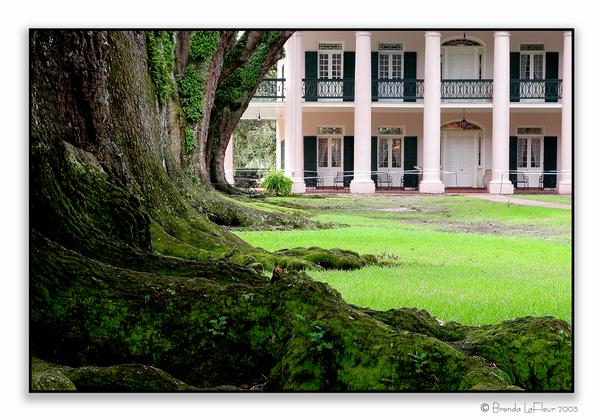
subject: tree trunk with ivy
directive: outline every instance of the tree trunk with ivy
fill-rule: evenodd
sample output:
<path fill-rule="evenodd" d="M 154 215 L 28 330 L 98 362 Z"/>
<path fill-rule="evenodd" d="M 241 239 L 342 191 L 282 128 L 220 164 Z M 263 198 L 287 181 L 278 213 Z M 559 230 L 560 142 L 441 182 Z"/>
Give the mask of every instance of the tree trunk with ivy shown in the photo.
<path fill-rule="evenodd" d="M 289 34 L 247 35 L 236 41 L 233 33 L 89 31 L 36 31 L 31 31 L 30 280 L 30 348 L 33 359 L 31 388 L 35 390 L 196 390 L 200 389 L 335 390 L 569 390 L 572 386 L 571 325 L 551 318 L 524 318 L 490 326 L 470 327 L 441 322 L 425 312 L 412 309 L 373 311 L 346 304 L 337 292 L 296 270 L 311 268 L 353 269 L 377 262 L 371 257 L 340 250 L 297 249 L 271 253 L 251 247 L 217 224 L 287 224 L 306 227 L 307 220 L 292 215 L 255 211 L 250 216 L 243 204 L 210 189 L 212 159 L 223 141 L 214 128 L 237 116 L 256 86 L 240 85 L 247 92 L 225 100 L 223 91 L 236 88 L 235 75 L 251 64 L 252 55 L 244 61 L 244 52 L 275 49 Z M 197 147 L 186 146 L 186 133 L 192 131 Z M 238 47 L 241 58 L 234 63 L 231 59 Z M 257 85 L 262 70 L 252 74 Z M 199 179 L 191 182 L 188 170 Z M 204 147 L 200 134 L 208 135 Z M 218 80 L 214 68 L 222 68 Z"/>

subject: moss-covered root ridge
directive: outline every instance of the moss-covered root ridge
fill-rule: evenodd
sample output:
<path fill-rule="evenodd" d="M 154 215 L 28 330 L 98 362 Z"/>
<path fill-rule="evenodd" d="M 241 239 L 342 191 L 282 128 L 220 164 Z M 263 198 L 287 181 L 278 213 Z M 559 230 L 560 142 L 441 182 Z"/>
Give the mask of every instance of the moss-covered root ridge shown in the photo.
<path fill-rule="evenodd" d="M 174 378 L 163 370 L 150 366 L 139 364 L 127 364 L 102 367 L 90 366 L 75 368 L 49 363 L 34 357 L 32 361 L 31 372 L 31 391 L 61 391 L 114 392 L 193 391 L 199 390 Z"/>
<path fill-rule="evenodd" d="M 31 353 L 45 360 L 69 366 L 106 366 L 132 364 L 155 366 L 194 387 L 210 389 L 225 385 L 239 387 L 245 384 L 258 384 L 266 390 L 440 390 L 568 390 L 571 386 L 571 331 L 568 324 L 549 318 L 525 318 L 492 326 L 466 327 L 457 324 L 443 325 L 424 311 L 406 309 L 385 313 L 368 311 L 346 304 L 335 290 L 300 273 L 291 271 L 275 272 L 270 279 L 242 266 L 220 262 L 198 262 L 157 257 L 151 266 L 153 272 L 135 271 L 106 264 L 61 247 L 36 235 L 32 253 L 31 324 Z"/>

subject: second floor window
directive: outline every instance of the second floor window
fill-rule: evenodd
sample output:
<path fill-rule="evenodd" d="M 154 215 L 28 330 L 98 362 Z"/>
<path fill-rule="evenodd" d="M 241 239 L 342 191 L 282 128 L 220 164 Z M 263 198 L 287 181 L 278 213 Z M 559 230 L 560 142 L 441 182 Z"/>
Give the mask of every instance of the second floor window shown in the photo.
<path fill-rule="evenodd" d="M 341 79 L 343 74 L 343 47 L 341 43 L 319 43 L 318 62 L 318 75 L 319 79 Z"/>
<path fill-rule="evenodd" d="M 541 44 L 521 44 L 520 61 L 520 79 L 525 80 L 539 80 L 544 78 L 544 46 Z"/>
<path fill-rule="evenodd" d="M 379 79 L 403 79 L 403 66 L 402 53 L 398 52 L 379 52 L 379 73 L 378 75 Z"/>

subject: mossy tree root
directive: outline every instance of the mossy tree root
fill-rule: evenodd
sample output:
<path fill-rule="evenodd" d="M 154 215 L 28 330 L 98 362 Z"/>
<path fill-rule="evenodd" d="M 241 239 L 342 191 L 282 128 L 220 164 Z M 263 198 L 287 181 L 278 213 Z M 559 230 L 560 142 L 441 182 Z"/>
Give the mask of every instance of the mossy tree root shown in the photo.
<path fill-rule="evenodd" d="M 188 384 L 199 388 L 267 382 L 263 387 L 270 390 L 507 390 L 520 388 L 528 390 L 569 390 L 572 385 L 570 357 L 571 331 L 568 324 L 551 318 L 525 318 L 493 326 L 466 327 L 455 324 L 442 325 L 426 312 L 406 309 L 389 313 L 368 311 L 346 304 L 334 289 L 297 272 L 276 273 L 270 279 L 239 265 L 208 262 L 201 264 L 180 260 L 178 264 L 189 267 L 172 270 L 166 263 L 162 275 L 119 268 L 77 254 L 36 235 L 32 264 L 32 353 L 38 357 L 69 366 L 101 366 L 136 363 L 158 367 Z M 531 351 L 539 352 L 541 356 L 533 358 Z M 552 360 L 544 365 L 543 357 Z"/>

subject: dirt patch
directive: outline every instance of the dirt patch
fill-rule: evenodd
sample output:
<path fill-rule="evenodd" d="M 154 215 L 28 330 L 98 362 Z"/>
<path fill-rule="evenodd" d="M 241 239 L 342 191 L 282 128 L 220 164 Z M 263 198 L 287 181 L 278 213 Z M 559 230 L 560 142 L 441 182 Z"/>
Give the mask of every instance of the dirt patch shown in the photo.
<path fill-rule="evenodd" d="M 377 209 L 377 211 L 393 213 L 400 213 L 411 212 L 415 212 L 418 210 L 417 209 L 405 207 L 401 207 L 399 208 L 381 209 Z"/>
<path fill-rule="evenodd" d="M 392 218 L 404 223 L 417 224 L 423 224 L 433 226 L 437 230 L 444 232 L 453 233 L 459 232 L 467 233 L 497 235 L 506 236 L 523 235 L 532 236 L 544 239 L 549 239 L 556 240 L 558 235 L 563 233 L 559 231 L 530 225 L 515 226 L 491 223 L 487 222 L 479 223 L 469 223 L 453 221 L 436 220 L 417 218 Z M 382 215 L 380 218 L 391 219 Z"/>

